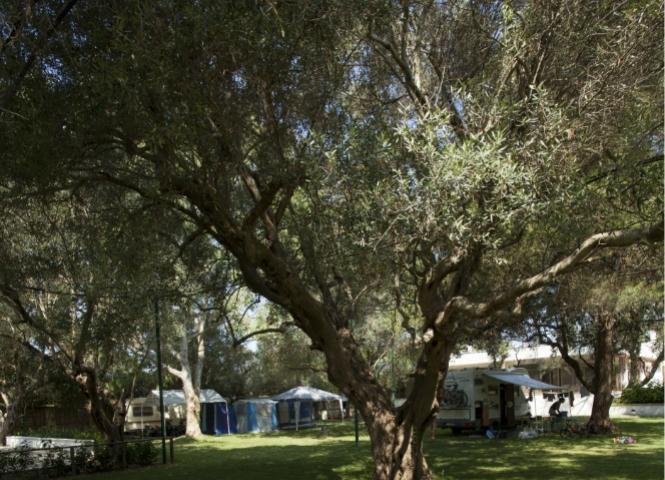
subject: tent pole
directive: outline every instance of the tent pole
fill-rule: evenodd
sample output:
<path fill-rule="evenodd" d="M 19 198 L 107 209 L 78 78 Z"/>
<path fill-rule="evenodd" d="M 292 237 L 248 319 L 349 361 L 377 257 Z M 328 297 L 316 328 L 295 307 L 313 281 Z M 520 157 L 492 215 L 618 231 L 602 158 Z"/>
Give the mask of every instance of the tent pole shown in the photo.
<path fill-rule="evenodd" d="M 226 403 L 226 407 L 227 425 L 227 434 L 231 434 L 231 429 L 229 411 L 229 405 L 227 401 Z"/>

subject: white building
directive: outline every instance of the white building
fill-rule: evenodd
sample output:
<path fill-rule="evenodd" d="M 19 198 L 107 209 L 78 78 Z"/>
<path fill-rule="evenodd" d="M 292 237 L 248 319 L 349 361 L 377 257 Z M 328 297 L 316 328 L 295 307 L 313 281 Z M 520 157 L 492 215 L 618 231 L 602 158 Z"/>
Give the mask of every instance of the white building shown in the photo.
<path fill-rule="evenodd" d="M 521 367 L 526 369 L 532 378 L 551 384 L 563 387 L 567 393 L 572 392 L 573 400 L 573 406 L 567 400 L 562 410 L 566 410 L 573 416 L 589 416 L 594 397 L 578 380 L 570 367 L 565 363 L 556 349 L 545 345 L 531 346 L 514 343 L 508 354 L 501 365 L 497 365 L 492 357 L 485 352 L 469 348 L 459 356 L 451 358 L 449 367 L 451 371 L 467 368 L 490 368 L 495 367 L 508 368 Z M 628 384 L 629 376 L 629 359 L 627 354 L 620 354 L 615 357 L 615 370 L 613 382 L 613 392 L 618 396 Z M 556 392 L 538 392 L 531 404 L 531 415 L 547 415 L 549 407 L 556 398 Z M 643 343 L 642 347 L 641 356 L 649 369 L 656 356 L 648 343 Z M 665 365 L 661 365 L 652 381 L 662 383 L 665 372 Z"/>

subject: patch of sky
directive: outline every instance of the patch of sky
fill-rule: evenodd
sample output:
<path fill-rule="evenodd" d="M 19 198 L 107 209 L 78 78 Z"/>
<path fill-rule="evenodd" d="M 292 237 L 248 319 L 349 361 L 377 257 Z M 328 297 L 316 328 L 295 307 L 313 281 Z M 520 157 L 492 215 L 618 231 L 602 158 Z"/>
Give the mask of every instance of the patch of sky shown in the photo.
<path fill-rule="evenodd" d="M 296 123 L 294 129 L 296 138 L 298 142 L 306 141 L 310 136 L 311 132 L 311 128 L 308 121 L 301 120 Z"/>
<path fill-rule="evenodd" d="M 75 30 L 73 30 L 70 35 L 71 39 L 73 45 L 77 47 L 81 47 L 85 45 L 87 43 L 88 37 L 83 33 L 78 32 Z"/>
<path fill-rule="evenodd" d="M 441 260 L 450 256 L 450 252 L 448 251 L 434 250 L 433 253 L 435 261 L 437 262 Z"/>
<path fill-rule="evenodd" d="M 464 119 L 464 115 L 465 111 L 463 99 L 458 96 L 453 96 L 453 104 L 455 108 L 459 114 L 462 119 L 463 121 Z"/>
<path fill-rule="evenodd" d="M 388 95 L 392 98 L 397 98 L 401 96 L 402 94 L 401 86 L 398 84 L 394 83 L 390 83 L 387 87 L 387 91 Z"/>
<path fill-rule="evenodd" d="M 357 64 L 352 66 L 349 72 L 349 79 L 353 81 L 369 81 L 369 70 L 366 66 Z"/>
<path fill-rule="evenodd" d="M 417 115 L 414 113 L 405 120 L 404 121 L 404 125 L 410 130 L 415 130 L 419 125 L 419 121 Z"/>
<path fill-rule="evenodd" d="M 292 70 L 295 71 L 300 72 L 302 69 L 302 60 L 301 56 L 297 55 L 294 55 L 290 62 Z"/>
<path fill-rule="evenodd" d="M 41 69 L 49 80 L 49 82 L 52 86 L 60 84 L 66 84 L 71 82 L 71 78 L 64 72 L 64 65 L 61 59 L 53 55 L 49 55 L 44 58 L 41 63 Z"/>
<path fill-rule="evenodd" d="M 3 39 L 3 43 L 8 39 L 14 29 L 4 13 L 0 12 L 0 35 Z"/>
<path fill-rule="evenodd" d="M 253 339 L 250 339 L 244 343 L 244 347 L 248 350 L 254 353 L 258 352 L 258 344 L 257 340 Z"/>
<path fill-rule="evenodd" d="M 328 100 L 324 106 L 324 111 L 329 114 L 332 113 L 340 114 L 344 112 L 339 104 L 339 103 L 329 100 Z"/>
<path fill-rule="evenodd" d="M 239 90 L 244 90 L 247 86 L 247 82 L 245 78 L 244 74 L 242 70 L 238 70 L 234 72 L 233 72 L 231 76 L 232 80 L 234 84 Z"/>

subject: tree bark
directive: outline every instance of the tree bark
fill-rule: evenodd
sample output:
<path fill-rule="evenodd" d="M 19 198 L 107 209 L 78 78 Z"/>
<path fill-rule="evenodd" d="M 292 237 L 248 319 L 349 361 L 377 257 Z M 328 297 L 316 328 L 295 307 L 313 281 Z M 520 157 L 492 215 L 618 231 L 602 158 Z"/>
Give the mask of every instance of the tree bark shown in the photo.
<path fill-rule="evenodd" d="M 202 436 L 200 421 L 200 387 L 197 387 L 193 381 L 188 361 L 181 365 L 181 369 L 177 370 L 172 367 L 167 367 L 170 373 L 180 379 L 185 400 L 185 411 L 186 415 L 185 424 L 185 433 L 187 437 L 196 438 Z"/>
<path fill-rule="evenodd" d="M 640 384 L 641 378 L 641 373 L 643 365 L 643 362 L 639 354 L 639 343 L 636 348 L 632 348 L 629 352 L 629 386 L 636 386 Z"/>
<path fill-rule="evenodd" d="M 599 315 L 598 320 L 598 328 L 594 358 L 594 371 L 593 390 L 594 398 L 591 415 L 587 425 L 590 433 L 610 433 L 613 427 L 609 413 L 613 399 L 612 392 L 613 360 L 614 320 L 611 315 Z"/>
<path fill-rule="evenodd" d="M 399 423 L 394 415 L 385 415 L 374 421 L 368 429 L 372 445 L 372 452 L 375 468 L 373 477 L 377 480 L 425 480 L 433 478 L 432 474 L 422 452 L 422 442 L 426 426 L 417 424 L 411 414 Z"/>
<path fill-rule="evenodd" d="M 188 329 L 185 325 L 184 331 L 180 339 L 179 350 L 175 353 L 180 365 L 180 370 L 169 366 L 167 368 L 170 373 L 180 379 L 186 404 L 186 417 L 185 432 L 186 436 L 194 438 L 202 436 L 200 421 L 200 412 L 201 410 L 200 399 L 202 372 L 205 355 L 205 349 L 204 334 L 206 326 L 206 321 L 205 316 L 195 317 L 194 326 L 194 338 L 196 342 L 196 357 L 195 364 L 193 368 L 189 360 L 189 342 Z"/>
<path fill-rule="evenodd" d="M 115 408 L 106 396 L 100 390 L 98 385 L 96 372 L 92 369 L 88 368 L 83 368 L 81 372 L 75 377 L 82 391 L 87 398 L 89 403 L 89 410 L 93 423 L 99 432 L 101 432 L 109 443 L 114 444 L 122 441 L 124 436 L 124 415 L 119 416 L 115 414 Z"/>
<path fill-rule="evenodd" d="M 186 429 L 185 434 L 189 437 L 200 437 L 202 433 L 200 425 L 200 389 L 195 389 L 190 376 L 182 380 L 184 397 L 186 401 Z"/>
<path fill-rule="evenodd" d="M 665 350 L 661 350 L 655 360 L 652 362 L 650 370 L 646 372 L 644 378 L 639 382 L 639 386 L 643 387 L 647 385 L 653 379 L 661 365 L 664 359 L 665 354 Z"/>

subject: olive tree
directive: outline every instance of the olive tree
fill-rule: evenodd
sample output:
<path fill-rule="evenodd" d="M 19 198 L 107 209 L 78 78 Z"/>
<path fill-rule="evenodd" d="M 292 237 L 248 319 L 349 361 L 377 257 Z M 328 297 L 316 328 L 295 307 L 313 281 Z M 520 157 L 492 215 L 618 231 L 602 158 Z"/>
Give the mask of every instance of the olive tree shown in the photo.
<path fill-rule="evenodd" d="M 594 260 L 603 250 L 662 240 L 661 197 L 653 182 L 661 120 L 661 6 L 653 2 L 592 4 L 588 2 L 341 2 L 240 4 L 203 1 L 184 6 L 161 0 L 120 7 L 114 4 L 78 5 L 73 17 L 77 31 L 54 46 L 58 72 L 34 70 L 37 86 L 13 107 L 59 136 L 52 163 L 57 182 L 119 185 L 173 212 L 235 258 L 247 287 L 287 311 L 326 361 L 328 378 L 357 406 L 370 434 L 376 479 L 432 478 L 421 448 L 424 431 L 435 415 L 437 387 L 458 339 L 519 312 L 529 297 L 558 278 Z M 407 331 L 415 331 L 420 351 L 405 404 L 394 408 L 389 390 L 376 379 L 355 334 L 387 302 L 397 283 Z M 605 205 L 594 180 L 624 169 L 641 174 L 635 182 L 648 200 L 639 216 L 618 216 Z M 27 135 L 24 119 L 6 119 L 8 129 Z M 17 145 L 18 158 L 37 159 L 33 149 Z M 57 117 L 39 107 L 57 105 Z"/>

